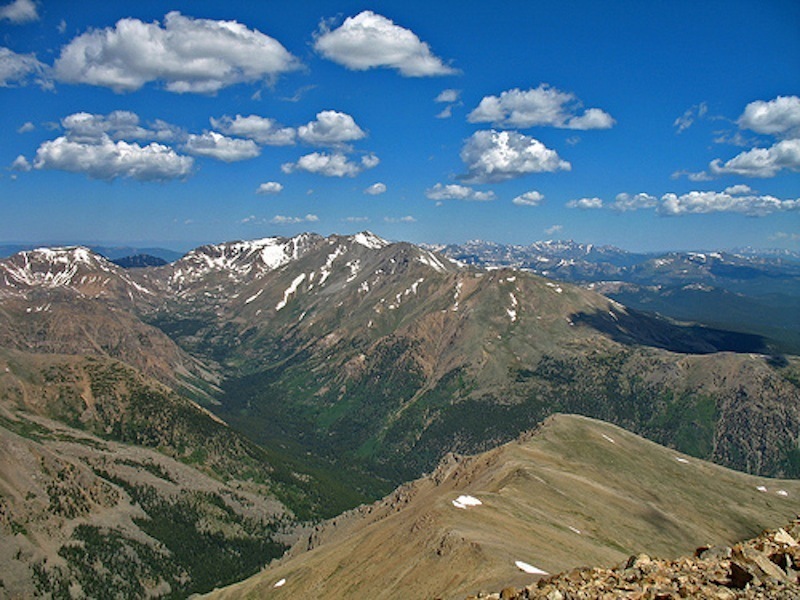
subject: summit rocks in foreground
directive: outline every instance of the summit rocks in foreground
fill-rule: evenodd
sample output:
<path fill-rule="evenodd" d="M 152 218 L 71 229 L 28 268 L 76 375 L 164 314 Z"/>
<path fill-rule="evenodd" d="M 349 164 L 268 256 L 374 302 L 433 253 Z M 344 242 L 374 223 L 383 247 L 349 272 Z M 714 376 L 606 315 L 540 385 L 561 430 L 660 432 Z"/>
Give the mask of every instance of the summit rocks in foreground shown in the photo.
<path fill-rule="evenodd" d="M 787 527 L 765 532 L 755 538 L 737 544 L 732 547 L 699 547 L 694 556 L 671 560 L 652 559 L 646 555 L 633 556 L 624 564 L 614 569 L 590 568 L 578 569 L 543 579 L 537 583 L 522 589 L 507 588 L 498 593 L 473 595 L 467 599 L 527 600 L 532 599 L 563 600 L 573 598 L 649 598 L 665 600 L 683 598 L 731 599 L 735 598 L 756 599 L 800 599 L 800 517 Z"/>

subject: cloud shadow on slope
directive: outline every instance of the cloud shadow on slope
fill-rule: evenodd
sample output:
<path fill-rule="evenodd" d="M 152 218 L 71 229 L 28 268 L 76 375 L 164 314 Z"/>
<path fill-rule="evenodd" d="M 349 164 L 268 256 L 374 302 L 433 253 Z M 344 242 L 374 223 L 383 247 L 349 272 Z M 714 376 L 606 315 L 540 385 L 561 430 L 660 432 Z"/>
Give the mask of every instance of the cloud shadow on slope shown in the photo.
<path fill-rule="evenodd" d="M 580 312 L 572 314 L 570 318 L 575 324 L 590 327 L 623 344 L 648 346 L 686 354 L 708 354 L 718 352 L 757 353 L 761 354 L 770 352 L 766 339 L 758 335 L 712 328 L 696 324 L 684 324 L 675 322 L 655 314 L 646 313 L 628 308 L 625 312 L 621 311 L 607 312 Z"/>

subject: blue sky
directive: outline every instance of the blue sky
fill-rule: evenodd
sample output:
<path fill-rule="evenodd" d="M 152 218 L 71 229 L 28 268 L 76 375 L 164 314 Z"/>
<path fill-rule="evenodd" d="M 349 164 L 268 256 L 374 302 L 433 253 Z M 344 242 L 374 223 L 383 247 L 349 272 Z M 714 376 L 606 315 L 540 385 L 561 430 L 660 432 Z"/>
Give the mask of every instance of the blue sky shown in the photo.
<path fill-rule="evenodd" d="M 371 230 L 389 239 L 417 242 L 461 242 L 475 238 L 523 244 L 543 239 L 571 239 L 638 250 L 729 248 L 743 246 L 800 248 L 800 5 L 794 1 L 548 2 L 513 0 L 499 3 L 390 1 L 361 2 L 113 1 L 0 0 L 0 210 L 0 242 L 145 243 L 187 249 L 197 244 L 314 231 L 324 234 Z"/>

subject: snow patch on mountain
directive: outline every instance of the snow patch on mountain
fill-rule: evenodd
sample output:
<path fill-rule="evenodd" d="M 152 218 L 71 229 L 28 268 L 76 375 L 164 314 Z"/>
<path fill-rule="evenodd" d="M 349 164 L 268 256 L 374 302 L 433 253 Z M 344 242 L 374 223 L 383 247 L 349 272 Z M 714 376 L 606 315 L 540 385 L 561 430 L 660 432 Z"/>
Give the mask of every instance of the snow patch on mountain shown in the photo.
<path fill-rule="evenodd" d="M 321 268 L 321 277 L 319 283 L 320 285 L 324 284 L 331 274 L 334 261 L 340 256 L 341 256 L 347 252 L 347 248 L 343 246 L 337 246 L 337 248 L 327 257 L 325 265 Z"/>
<path fill-rule="evenodd" d="M 274 237 L 203 246 L 192 251 L 176 263 L 169 283 L 179 287 L 201 280 L 214 273 L 223 273 L 231 280 L 240 281 L 246 278 L 258 278 L 269 272 L 276 270 L 303 256 L 317 237 L 309 234 L 302 234 L 290 239 Z"/>
<path fill-rule="evenodd" d="M 350 270 L 351 272 L 346 281 L 348 283 L 356 279 L 361 268 L 360 260 L 356 259 L 345 264 Z"/>
<path fill-rule="evenodd" d="M 439 273 L 443 273 L 447 270 L 443 263 L 439 259 L 436 255 L 428 251 L 421 251 L 417 258 L 418 261 L 425 265 L 429 266 Z"/>
<path fill-rule="evenodd" d="M 510 298 L 512 303 L 511 308 L 507 308 L 506 311 L 512 323 L 517 320 L 517 309 L 519 305 L 518 301 L 516 297 L 513 293 L 509 293 Z"/>
<path fill-rule="evenodd" d="M 306 274 L 302 273 L 295 278 L 292 282 L 290 286 L 284 292 L 283 299 L 275 307 L 276 311 L 279 311 L 285 307 L 288 302 L 290 297 L 296 292 L 298 287 L 306 278 Z"/>
<path fill-rule="evenodd" d="M 4 295 L 13 295 L 22 293 L 31 288 L 71 288 L 80 293 L 92 296 L 106 295 L 111 284 L 116 281 L 128 288 L 128 296 L 132 298 L 134 291 L 144 294 L 152 294 L 150 290 L 132 280 L 126 272 L 101 256 L 84 247 L 71 247 L 41 248 L 21 252 L 0 263 L 0 272 L 5 290 Z"/>
<path fill-rule="evenodd" d="M 559 294 L 563 292 L 563 288 L 555 284 L 550 282 L 546 282 L 546 285 L 551 288 L 557 293 L 559 293 Z"/>
<path fill-rule="evenodd" d="M 518 560 L 514 562 L 518 568 L 524 572 L 529 574 L 544 575 L 548 575 L 547 572 L 525 562 Z"/>
<path fill-rule="evenodd" d="M 262 294 L 264 290 L 262 289 L 261 289 L 253 295 L 248 298 L 245 300 L 245 304 L 249 304 L 255 300 Z"/>
<path fill-rule="evenodd" d="M 390 310 L 394 310 L 398 308 L 404 298 L 413 295 L 417 294 L 418 287 L 423 281 L 424 283 L 424 278 L 420 278 L 413 282 L 410 287 L 399 293 L 395 297 L 395 302 L 389 305 L 388 308 Z"/>
<path fill-rule="evenodd" d="M 452 501 L 453 506 L 457 508 L 463 509 L 467 509 L 473 507 L 480 506 L 484 503 L 478 499 L 470 495 L 461 495 L 456 499 Z"/>
<path fill-rule="evenodd" d="M 370 249 L 380 249 L 389 245 L 391 243 L 368 231 L 355 234 L 351 239 L 356 243 Z"/>
<path fill-rule="evenodd" d="M 460 280 L 456 282 L 453 298 L 453 305 L 451 309 L 453 311 L 459 311 L 459 301 L 461 293 L 463 286 L 463 282 Z"/>

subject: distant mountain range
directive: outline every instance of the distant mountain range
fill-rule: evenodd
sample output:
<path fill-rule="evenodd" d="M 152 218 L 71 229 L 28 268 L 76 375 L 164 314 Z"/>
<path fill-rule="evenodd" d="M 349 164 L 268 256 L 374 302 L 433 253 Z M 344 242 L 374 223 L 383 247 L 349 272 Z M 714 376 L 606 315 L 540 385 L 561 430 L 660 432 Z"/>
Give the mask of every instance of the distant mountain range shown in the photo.
<path fill-rule="evenodd" d="M 132 268 L 139 268 L 163 266 L 169 263 L 167 261 L 158 257 L 147 254 L 136 254 L 116 259 L 112 259 L 112 262 L 117 265 L 127 269 Z"/>
<path fill-rule="evenodd" d="M 201 246 L 167 265 L 125 269 L 84 247 L 25 250 L 0 262 L 0 430 L 10 451 L 0 461 L 0 535 L 12 561 L 2 582 L 28 582 L 14 593 L 55 593 L 77 580 L 85 591 L 112 587 L 118 573 L 130 593 L 177 594 L 205 591 L 253 573 L 301 535 L 307 524 L 381 497 L 404 482 L 432 471 L 448 452 L 466 454 L 487 451 L 518 436 L 558 411 L 607 420 L 682 452 L 762 476 L 800 476 L 800 359 L 776 354 L 764 336 L 673 321 L 629 308 L 592 290 L 518 269 L 466 266 L 432 250 L 363 233 L 350 236 L 303 235 Z M 700 273 L 729 268 L 709 256 L 686 259 Z M 635 270 L 638 263 L 620 254 L 616 268 Z M 105 568 L 122 555 L 130 567 Z M 63 496 L 67 505 L 48 520 Z"/>
<path fill-rule="evenodd" d="M 465 244 L 430 247 L 457 261 L 489 268 L 509 267 L 521 269 L 559 280 L 575 283 L 604 294 L 630 307 L 656 312 L 672 318 L 705 323 L 709 326 L 761 335 L 771 340 L 776 352 L 800 353 L 800 253 L 784 250 L 757 250 L 745 248 L 729 252 L 675 252 L 656 254 L 630 253 L 615 247 L 567 242 L 540 242 L 527 246 L 505 245 L 474 240 Z"/>

